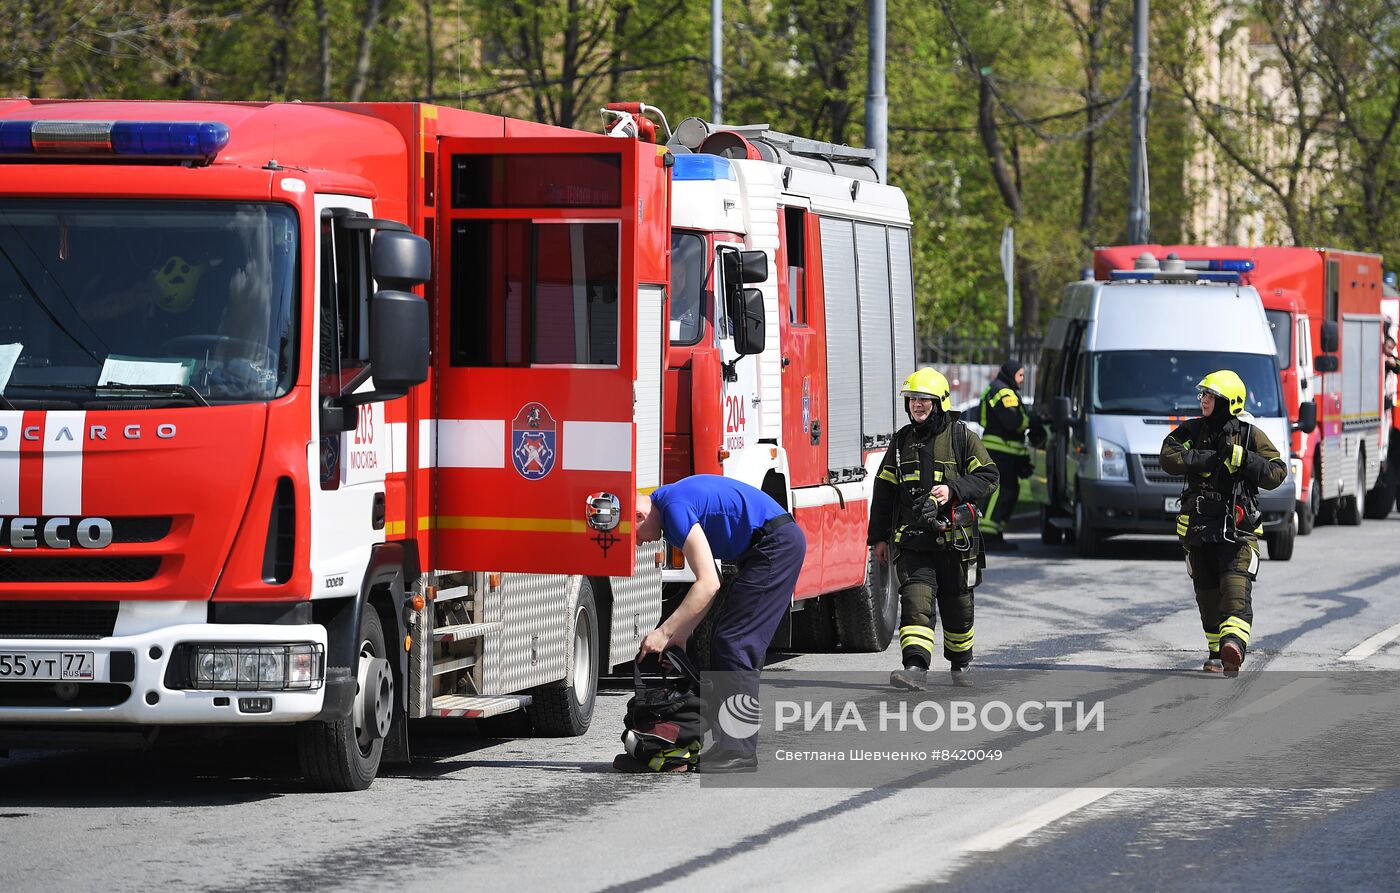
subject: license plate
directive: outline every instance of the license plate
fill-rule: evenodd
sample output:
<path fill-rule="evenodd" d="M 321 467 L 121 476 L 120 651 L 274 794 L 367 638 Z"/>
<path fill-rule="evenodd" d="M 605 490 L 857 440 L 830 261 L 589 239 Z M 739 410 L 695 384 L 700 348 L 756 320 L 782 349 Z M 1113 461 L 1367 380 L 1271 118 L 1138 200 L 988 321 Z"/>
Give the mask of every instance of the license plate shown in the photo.
<path fill-rule="evenodd" d="M 12 681 L 94 681 L 94 653 L 87 652 L 32 651 L 28 652 L 0 652 L 0 679 Z"/>
<path fill-rule="evenodd" d="M 1164 499 L 1164 511 L 1168 513 L 1179 513 L 1181 510 L 1181 497 L 1169 497 Z"/>

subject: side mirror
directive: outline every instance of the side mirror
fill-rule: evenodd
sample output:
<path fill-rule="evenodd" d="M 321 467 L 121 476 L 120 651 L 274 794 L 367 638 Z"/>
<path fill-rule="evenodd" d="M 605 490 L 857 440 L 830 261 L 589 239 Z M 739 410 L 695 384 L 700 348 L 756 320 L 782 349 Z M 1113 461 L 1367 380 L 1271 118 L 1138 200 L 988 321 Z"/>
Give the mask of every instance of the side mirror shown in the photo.
<path fill-rule="evenodd" d="M 765 348 L 766 334 L 766 318 L 762 292 L 757 288 L 742 289 L 739 312 L 730 314 L 734 324 L 735 351 L 742 356 L 762 353 Z"/>
<path fill-rule="evenodd" d="M 380 230 L 374 237 L 371 250 L 371 271 L 381 290 L 404 291 L 430 280 L 432 271 L 431 250 L 428 240 L 410 233 L 392 230 Z"/>
<path fill-rule="evenodd" d="M 1055 431 L 1062 431 L 1068 428 L 1071 422 L 1071 402 L 1069 397 L 1061 395 L 1053 397 L 1051 405 L 1051 416 L 1052 426 Z"/>
<path fill-rule="evenodd" d="M 1320 341 L 1321 339 L 1321 348 L 1324 353 L 1334 353 L 1338 351 L 1340 342 L 1339 333 L 1339 327 L 1337 323 L 1333 321 L 1324 321 L 1321 326 Z"/>
<path fill-rule="evenodd" d="M 743 251 L 741 255 L 741 271 L 740 275 L 743 283 L 747 284 L 760 283 L 766 281 L 768 277 L 768 261 L 766 253 L 762 251 Z"/>
<path fill-rule="evenodd" d="M 1293 429 L 1306 434 L 1312 433 L 1316 428 L 1317 420 L 1317 406 L 1315 401 L 1310 400 L 1301 403 L 1299 408 L 1298 419 Z"/>
<path fill-rule="evenodd" d="M 1314 357 L 1314 371 L 1321 373 L 1333 373 L 1339 370 L 1339 358 L 1333 354 L 1322 354 Z"/>
<path fill-rule="evenodd" d="M 379 291 L 371 298 L 370 317 L 370 361 L 376 392 L 392 392 L 403 393 L 426 380 L 429 366 L 429 310 L 427 301 L 409 293 L 397 291 Z"/>

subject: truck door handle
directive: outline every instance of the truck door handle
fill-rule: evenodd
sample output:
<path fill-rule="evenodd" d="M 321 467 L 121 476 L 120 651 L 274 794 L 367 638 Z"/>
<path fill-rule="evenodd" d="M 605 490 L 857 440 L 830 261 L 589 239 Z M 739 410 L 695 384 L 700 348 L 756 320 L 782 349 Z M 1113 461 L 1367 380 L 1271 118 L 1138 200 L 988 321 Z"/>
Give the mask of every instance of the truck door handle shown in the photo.
<path fill-rule="evenodd" d="M 820 421 L 814 419 L 811 424 L 810 439 L 811 445 L 819 445 L 821 441 L 821 425 Z"/>

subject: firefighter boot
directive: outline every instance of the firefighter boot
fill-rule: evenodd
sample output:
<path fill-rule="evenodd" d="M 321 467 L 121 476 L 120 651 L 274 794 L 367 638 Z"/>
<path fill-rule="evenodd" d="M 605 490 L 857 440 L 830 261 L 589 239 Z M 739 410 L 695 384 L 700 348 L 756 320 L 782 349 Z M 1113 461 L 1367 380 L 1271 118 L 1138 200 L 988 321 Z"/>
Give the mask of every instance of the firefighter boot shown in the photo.
<path fill-rule="evenodd" d="M 950 667 L 952 682 L 955 687 L 973 687 L 973 682 L 970 670 L 970 664 L 964 663 L 962 664 L 952 664 Z"/>
<path fill-rule="evenodd" d="M 1233 637 L 1222 638 L 1220 654 L 1224 675 L 1228 677 L 1237 676 L 1244 659 L 1244 648 L 1238 640 Z"/>
<path fill-rule="evenodd" d="M 926 668 L 916 665 L 912 665 L 891 673 L 890 683 L 894 688 L 912 691 L 921 691 L 925 689 L 927 673 Z"/>
<path fill-rule="evenodd" d="M 1224 666 L 1219 654 L 1211 652 L 1208 656 L 1202 667 L 1203 671 L 1209 673 L 1220 673 L 1224 672 Z"/>

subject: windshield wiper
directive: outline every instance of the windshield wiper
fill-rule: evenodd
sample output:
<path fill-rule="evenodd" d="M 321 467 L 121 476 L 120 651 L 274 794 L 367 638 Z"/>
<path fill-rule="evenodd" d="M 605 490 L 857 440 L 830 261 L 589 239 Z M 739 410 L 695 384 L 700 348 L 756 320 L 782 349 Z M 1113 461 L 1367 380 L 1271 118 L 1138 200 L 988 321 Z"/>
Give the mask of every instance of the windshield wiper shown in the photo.
<path fill-rule="evenodd" d="M 119 382 L 108 382 L 97 385 L 94 389 L 99 395 L 105 392 L 162 394 L 183 396 L 206 408 L 210 405 L 201 393 L 191 385 L 182 383 L 163 383 L 131 384 Z"/>
<path fill-rule="evenodd" d="M 88 385 L 68 383 L 12 383 L 12 387 L 40 390 L 69 391 L 80 391 L 93 393 L 100 397 L 107 393 L 128 394 L 150 394 L 185 397 L 198 405 L 206 407 L 211 406 L 201 393 L 191 385 L 175 383 L 130 384 L 119 382 L 110 382 L 98 385 Z"/>

